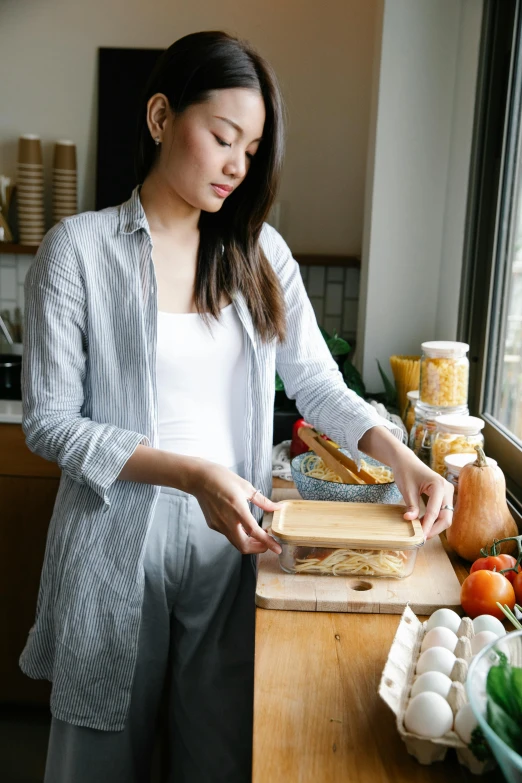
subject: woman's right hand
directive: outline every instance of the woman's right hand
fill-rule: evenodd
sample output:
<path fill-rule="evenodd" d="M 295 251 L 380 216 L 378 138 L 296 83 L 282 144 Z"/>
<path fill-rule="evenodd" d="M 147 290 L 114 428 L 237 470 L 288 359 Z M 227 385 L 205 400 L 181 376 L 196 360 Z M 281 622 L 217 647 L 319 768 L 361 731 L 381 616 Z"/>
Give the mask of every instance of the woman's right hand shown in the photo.
<path fill-rule="evenodd" d="M 281 548 L 275 540 L 263 530 L 250 512 L 249 500 L 256 491 L 252 484 L 222 465 L 202 459 L 193 479 L 189 490 L 197 499 L 210 528 L 223 534 L 242 554 L 256 554 L 271 550 L 277 554 L 281 553 Z M 251 502 L 265 511 L 272 512 L 279 508 L 282 504 L 275 503 L 257 492 Z"/>

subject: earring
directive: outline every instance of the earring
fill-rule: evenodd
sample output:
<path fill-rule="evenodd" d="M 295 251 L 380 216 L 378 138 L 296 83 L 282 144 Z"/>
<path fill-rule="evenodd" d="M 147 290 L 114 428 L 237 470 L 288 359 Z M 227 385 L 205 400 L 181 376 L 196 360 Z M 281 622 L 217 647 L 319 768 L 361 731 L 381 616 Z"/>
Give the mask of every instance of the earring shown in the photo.
<path fill-rule="evenodd" d="M 160 139 L 161 138 L 157 137 L 156 136 L 155 141 L 156 146 L 158 146 L 160 143 Z"/>

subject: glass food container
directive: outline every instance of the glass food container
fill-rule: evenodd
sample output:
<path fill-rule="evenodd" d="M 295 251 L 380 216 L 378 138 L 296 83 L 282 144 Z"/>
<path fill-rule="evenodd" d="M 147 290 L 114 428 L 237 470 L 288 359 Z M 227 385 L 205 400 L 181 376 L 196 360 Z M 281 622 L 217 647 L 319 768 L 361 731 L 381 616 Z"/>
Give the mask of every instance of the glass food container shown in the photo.
<path fill-rule="evenodd" d="M 453 407 L 466 405 L 468 396 L 469 362 L 467 355 L 470 346 L 465 343 L 440 341 L 422 342 L 422 351 L 420 371 L 420 402 L 436 407 Z"/>
<path fill-rule="evenodd" d="M 445 469 L 444 477 L 454 486 L 453 506 L 457 498 L 458 490 L 458 481 L 461 469 L 466 465 L 476 461 L 476 453 L 458 453 L 454 454 L 451 454 L 444 457 Z M 487 465 L 494 468 L 497 464 L 496 460 L 486 456 Z"/>
<path fill-rule="evenodd" d="M 436 422 L 436 418 L 443 414 L 449 414 L 461 416 L 468 416 L 469 411 L 467 406 L 461 406 L 447 409 L 430 406 L 419 401 L 416 405 L 415 410 L 415 422 L 410 432 L 409 442 L 409 446 L 414 452 L 425 464 L 429 466 L 431 462 L 431 452 L 433 437 L 435 433 Z"/>
<path fill-rule="evenodd" d="M 278 559 L 282 570 L 290 574 L 367 577 L 403 578 L 412 574 L 418 550 L 424 543 L 424 534 L 419 520 L 408 521 L 403 518 L 404 506 L 331 501 L 287 500 L 274 514 L 270 532 L 283 549 Z"/>
<path fill-rule="evenodd" d="M 402 418 L 409 436 L 412 428 L 415 422 L 415 408 L 419 398 L 419 390 L 407 391 L 407 401 Z"/>
<path fill-rule="evenodd" d="M 441 415 L 436 418 L 436 430 L 431 449 L 431 469 L 443 476 L 445 472 L 444 458 L 450 454 L 470 453 L 476 456 L 475 446 L 484 446 L 484 438 L 482 432 L 484 421 L 478 417 L 453 415 Z"/>

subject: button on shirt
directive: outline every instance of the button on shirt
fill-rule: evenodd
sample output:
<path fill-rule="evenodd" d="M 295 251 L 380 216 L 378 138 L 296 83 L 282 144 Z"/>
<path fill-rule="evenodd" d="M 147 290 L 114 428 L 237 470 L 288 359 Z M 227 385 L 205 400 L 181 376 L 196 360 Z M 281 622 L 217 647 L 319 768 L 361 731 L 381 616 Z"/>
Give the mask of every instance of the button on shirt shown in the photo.
<path fill-rule="evenodd" d="M 128 201 L 119 206 L 65 218 L 46 234 L 26 277 L 22 382 L 23 430 L 30 450 L 58 464 L 62 472 L 49 530 L 34 624 L 19 663 L 28 676 L 53 680 L 51 710 L 55 717 L 73 724 L 105 730 L 123 730 L 129 704 L 136 657 L 144 583 L 142 566 L 145 540 L 160 490 L 158 486 L 116 479 L 139 444 L 159 448 L 156 364 L 158 306 L 151 234 L 137 186 Z M 305 419 L 360 458 L 357 442 L 374 425 L 386 426 L 401 440 L 402 430 L 380 417 L 373 408 L 347 388 L 319 330 L 295 260 L 278 231 L 264 223 L 259 242 L 280 281 L 286 305 L 288 335 L 285 342 L 261 340 L 254 327 L 243 295 L 238 291 L 232 300 L 244 331 L 246 383 L 244 434 L 245 478 L 270 497 L 275 367 Z M 253 514 L 259 522 L 263 512 L 254 506 Z"/>

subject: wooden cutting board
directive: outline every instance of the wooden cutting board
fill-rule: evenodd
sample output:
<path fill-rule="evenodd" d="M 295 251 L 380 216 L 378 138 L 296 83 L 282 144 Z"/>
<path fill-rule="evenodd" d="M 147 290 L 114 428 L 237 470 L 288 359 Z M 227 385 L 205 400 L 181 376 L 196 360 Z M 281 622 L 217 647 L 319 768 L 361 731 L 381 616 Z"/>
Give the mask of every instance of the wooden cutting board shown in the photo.
<path fill-rule="evenodd" d="M 287 574 L 280 568 L 277 555 L 267 552 L 259 556 L 256 595 L 256 605 L 265 609 L 307 611 L 377 613 L 401 614 L 408 603 L 416 614 L 427 615 L 441 607 L 448 607 L 460 612 L 460 585 L 452 565 L 438 536 L 426 542 L 419 551 L 413 573 L 405 579 L 392 579 L 357 577 L 339 577 Z M 297 490 L 275 489 L 272 496 L 274 501 L 301 498 Z M 263 528 L 270 526 L 272 514 L 265 513 L 263 521 Z"/>

